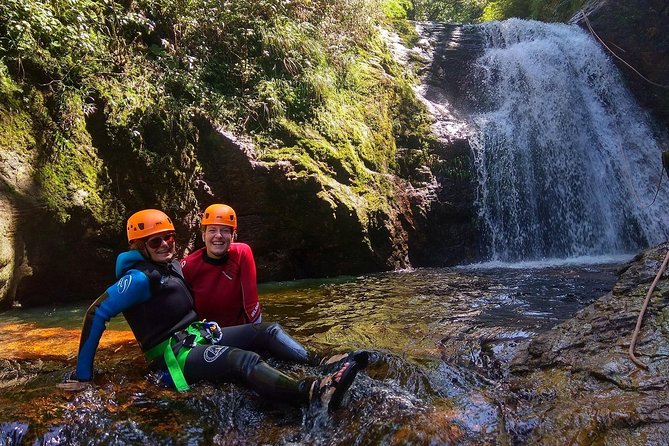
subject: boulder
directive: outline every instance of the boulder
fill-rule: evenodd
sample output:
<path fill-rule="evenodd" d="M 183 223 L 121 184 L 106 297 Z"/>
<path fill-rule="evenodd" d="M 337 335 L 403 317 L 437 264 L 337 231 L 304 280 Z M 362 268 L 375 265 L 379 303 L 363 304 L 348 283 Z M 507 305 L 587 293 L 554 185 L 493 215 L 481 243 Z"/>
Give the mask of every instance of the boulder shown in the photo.
<path fill-rule="evenodd" d="M 636 444 L 643 439 L 643 444 L 667 444 L 669 440 L 669 337 L 669 272 L 664 274 L 656 287 L 646 311 L 636 347 L 636 355 L 649 368 L 643 369 L 634 364 L 628 355 L 630 342 L 643 301 L 669 248 L 668 242 L 640 254 L 620 272 L 620 277 L 613 290 L 566 322 L 522 345 L 513 358 L 504 387 L 506 394 L 501 400 L 508 428 L 522 444 Z"/>

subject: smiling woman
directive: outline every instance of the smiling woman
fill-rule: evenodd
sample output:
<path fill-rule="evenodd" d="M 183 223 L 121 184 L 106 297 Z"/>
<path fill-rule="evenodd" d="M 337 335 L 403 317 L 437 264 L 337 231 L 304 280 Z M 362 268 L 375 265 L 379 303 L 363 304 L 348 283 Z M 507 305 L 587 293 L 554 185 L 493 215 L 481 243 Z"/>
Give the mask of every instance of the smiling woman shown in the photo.
<path fill-rule="evenodd" d="M 227 253 L 233 238 L 235 230 L 228 226 L 221 226 L 209 225 L 203 234 L 204 241 L 207 247 L 207 252 L 210 257 L 220 259 Z"/>
<path fill-rule="evenodd" d="M 175 230 L 171 219 L 162 212 L 154 209 L 148 209 L 137 212 L 129 218 L 127 226 L 127 235 L 131 249 L 135 249 L 139 251 L 147 258 L 155 262 L 162 263 L 166 263 L 172 260 L 175 255 Z"/>
<path fill-rule="evenodd" d="M 237 216 L 233 208 L 224 204 L 214 204 L 207 207 L 202 215 L 201 226 L 201 234 L 205 247 L 192 253 L 182 261 L 184 276 L 191 287 L 194 296 L 196 310 L 200 318 L 214 321 L 223 326 L 231 326 L 250 323 L 262 323 L 261 308 L 258 297 L 255 260 L 250 246 L 244 243 L 233 243 L 236 238 L 237 224 Z"/>

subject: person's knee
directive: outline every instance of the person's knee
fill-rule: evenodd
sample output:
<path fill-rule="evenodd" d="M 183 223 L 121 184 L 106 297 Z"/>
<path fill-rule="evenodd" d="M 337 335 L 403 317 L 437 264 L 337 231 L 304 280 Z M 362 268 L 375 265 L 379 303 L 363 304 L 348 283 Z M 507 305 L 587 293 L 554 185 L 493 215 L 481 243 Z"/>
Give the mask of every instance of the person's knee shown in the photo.
<path fill-rule="evenodd" d="M 279 323 L 273 322 L 263 322 L 265 323 L 253 324 L 252 326 L 255 331 L 268 332 L 269 332 L 282 329 Z"/>
<path fill-rule="evenodd" d="M 256 324 L 257 330 L 261 331 L 265 334 L 272 337 L 276 337 L 284 331 L 279 323 L 274 322 L 272 323 L 268 323 Z"/>
<path fill-rule="evenodd" d="M 251 373 L 258 363 L 262 361 L 261 357 L 257 353 L 241 349 L 231 348 L 228 354 L 228 362 L 233 369 L 242 376 L 247 376 Z"/>

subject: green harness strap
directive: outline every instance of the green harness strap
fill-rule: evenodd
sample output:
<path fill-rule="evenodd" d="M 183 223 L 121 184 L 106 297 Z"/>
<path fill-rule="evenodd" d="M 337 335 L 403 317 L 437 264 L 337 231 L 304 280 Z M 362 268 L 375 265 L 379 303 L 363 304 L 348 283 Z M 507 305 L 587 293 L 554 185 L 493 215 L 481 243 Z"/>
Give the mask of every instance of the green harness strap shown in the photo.
<path fill-rule="evenodd" d="M 176 356 L 173 349 L 174 337 L 170 336 L 169 338 L 145 352 L 145 356 L 148 362 L 150 362 L 162 355 L 170 375 L 178 392 L 184 392 L 189 390 L 189 386 L 183 373 L 184 366 L 187 356 L 194 345 L 205 344 L 206 339 L 202 334 L 200 328 L 202 324 L 198 321 L 188 326 L 185 331 L 190 335 L 196 336 L 189 346 L 183 345 L 178 351 Z"/>

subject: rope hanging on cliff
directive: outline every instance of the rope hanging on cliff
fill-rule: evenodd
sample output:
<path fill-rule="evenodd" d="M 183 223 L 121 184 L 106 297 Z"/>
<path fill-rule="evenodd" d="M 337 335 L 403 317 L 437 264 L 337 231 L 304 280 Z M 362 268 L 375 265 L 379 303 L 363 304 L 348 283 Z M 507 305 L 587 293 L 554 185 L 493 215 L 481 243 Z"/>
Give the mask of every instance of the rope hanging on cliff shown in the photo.
<path fill-rule="evenodd" d="M 669 89 L 669 85 L 659 84 L 647 78 L 627 62 L 610 49 L 597 34 L 592 27 L 590 22 L 585 12 L 581 9 L 580 11 L 583 16 L 587 26 L 591 33 L 612 55 L 618 59 L 638 75 L 643 79 L 649 83 L 655 86 L 660 88 Z"/>
<path fill-rule="evenodd" d="M 659 194 L 660 188 L 661 190 L 662 180 L 665 174 L 662 172 L 660 172 L 660 178 L 657 187 L 656 192 L 652 201 L 650 204 L 643 208 L 642 207 L 642 211 L 644 209 L 650 208 L 655 202 Z"/>
<path fill-rule="evenodd" d="M 638 317 L 636 325 L 629 348 L 629 355 L 631 360 L 639 367 L 646 370 L 649 367 L 636 357 L 634 352 L 635 346 L 645 312 L 652 294 L 669 261 L 669 250 L 668 250 L 664 260 L 648 292 L 645 299 Z"/>
<path fill-rule="evenodd" d="M 662 88 L 669 89 L 669 86 L 656 83 L 648 79 L 632 66 L 610 49 L 598 35 L 594 30 L 586 13 L 581 8 L 580 12 L 590 32 L 611 54 L 622 62 L 642 78 L 653 85 Z M 637 200 L 643 209 L 651 208 L 655 202 L 661 188 L 663 176 L 661 171 L 656 192 L 653 199 L 650 204 L 646 205 L 643 203 L 631 181 L 631 176 L 626 168 L 626 173 L 628 178 L 628 182 Z M 664 156 L 663 154 L 663 162 L 664 166 L 669 176 L 669 169 L 665 163 Z M 625 166 L 629 165 L 629 161 L 627 159 L 625 151 L 623 149 L 623 154 L 627 162 Z"/>

